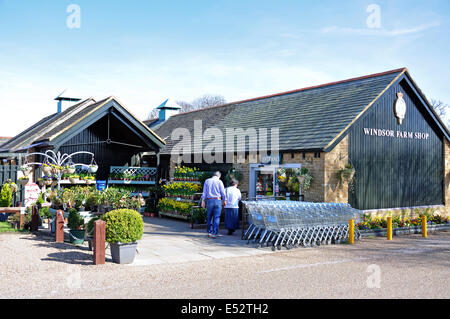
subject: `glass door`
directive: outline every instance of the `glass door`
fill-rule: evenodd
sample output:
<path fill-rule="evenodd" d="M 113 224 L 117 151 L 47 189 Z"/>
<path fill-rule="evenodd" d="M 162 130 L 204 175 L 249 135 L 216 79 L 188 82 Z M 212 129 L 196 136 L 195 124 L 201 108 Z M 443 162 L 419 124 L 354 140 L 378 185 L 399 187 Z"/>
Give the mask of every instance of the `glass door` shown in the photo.
<path fill-rule="evenodd" d="M 254 176 L 255 180 L 255 195 L 256 199 L 273 199 L 274 194 L 274 190 L 275 182 L 274 184 L 275 170 L 272 168 L 267 168 L 264 167 L 260 168 L 256 168 Z"/>

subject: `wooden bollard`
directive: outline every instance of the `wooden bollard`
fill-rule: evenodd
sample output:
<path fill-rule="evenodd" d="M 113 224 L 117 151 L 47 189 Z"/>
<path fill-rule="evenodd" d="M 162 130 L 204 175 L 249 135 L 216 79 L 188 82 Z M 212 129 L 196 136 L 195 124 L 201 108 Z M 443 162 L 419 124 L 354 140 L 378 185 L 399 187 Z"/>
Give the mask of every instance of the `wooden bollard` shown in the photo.
<path fill-rule="evenodd" d="M 32 220 L 31 231 L 35 232 L 38 231 L 39 225 L 39 221 L 40 219 L 39 214 L 39 210 L 37 206 L 33 206 L 32 209 Z"/>
<path fill-rule="evenodd" d="M 64 213 L 62 210 L 58 210 L 56 213 L 55 228 L 55 241 L 58 242 L 64 242 Z"/>
<path fill-rule="evenodd" d="M 102 220 L 98 220 L 94 222 L 94 224 L 93 245 L 94 263 L 96 265 L 105 264 L 105 251 L 106 229 L 106 223 Z"/>

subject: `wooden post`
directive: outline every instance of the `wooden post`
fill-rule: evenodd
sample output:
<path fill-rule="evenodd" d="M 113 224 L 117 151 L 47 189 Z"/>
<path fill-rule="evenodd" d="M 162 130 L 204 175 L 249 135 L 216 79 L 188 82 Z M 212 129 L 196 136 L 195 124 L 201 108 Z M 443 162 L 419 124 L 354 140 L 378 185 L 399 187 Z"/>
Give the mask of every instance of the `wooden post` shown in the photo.
<path fill-rule="evenodd" d="M 37 206 L 33 206 L 32 209 L 32 226 L 31 231 L 35 232 L 38 231 L 39 223 L 39 218 L 40 220 L 39 214 L 39 210 Z"/>
<path fill-rule="evenodd" d="M 95 265 L 105 264 L 105 250 L 106 228 L 106 223 L 102 220 L 98 220 L 94 222 L 93 246 L 94 262 Z"/>
<path fill-rule="evenodd" d="M 62 210 L 58 210 L 56 213 L 55 230 L 55 241 L 58 242 L 64 242 L 64 213 Z"/>

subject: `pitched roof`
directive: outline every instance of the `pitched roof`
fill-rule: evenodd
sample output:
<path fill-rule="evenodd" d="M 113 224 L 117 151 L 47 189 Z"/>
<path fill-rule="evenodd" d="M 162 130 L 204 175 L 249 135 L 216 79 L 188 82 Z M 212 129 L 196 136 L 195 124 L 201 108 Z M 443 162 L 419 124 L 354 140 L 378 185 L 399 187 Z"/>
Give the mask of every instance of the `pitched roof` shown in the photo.
<path fill-rule="evenodd" d="M 231 103 L 221 106 L 175 115 L 154 129 L 157 134 L 166 139 L 166 147 L 162 150 L 162 154 L 170 154 L 173 147 L 179 140 L 172 141 L 170 137 L 173 130 L 177 128 L 187 128 L 193 138 L 194 131 L 194 120 L 203 120 L 203 132 L 206 128 L 215 127 L 224 132 L 228 128 L 257 129 L 268 128 L 268 146 L 270 150 L 270 128 L 279 128 L 279 150 L 323 150 L 357 117 L 398 78 L 407 70 L 403 68 L 386 72 L 290 91 Z M 203 141 L 203 149 L 210 141 Z M 194 138 L 194 143 L 191 147 L 193 150 L 196 142 Z M 236 134 L 242 137 L 244 134 Z"/>
<path fill-rule="evenodd" d="M 64 122 L 70 117 L 76 114 L 82 110 L 86 107 L 96 102 L 93 98 L 88 98 L 67 108 L 67 109 L 60 113 L 55 113 L 45 117 L 22 132 L 4 144 L 0 148 L 1 150 L 16 151 L 24 148 L 28 146 L 45 134 L 50 131 L 55 127 Z"/>
<path fill-rule="evenodd" d="M 101 111 L 102 107 L 109 107 L 109 105 L 116 105 L 116 108 L 120 108 L 130 118 L 134 120 L 139 129 L 153 139 L 156 144 L 163 145 L 164 143 L 159 136 L 158 136 L 143 123 L 129 112 L 116 98 L 111 96 L 97 102 L 91 98 L 80 102 L 70 107 L 63 112 L 53 114 L 41 120 L 0 147 L 0 151 L 9 151 L 13 152 L 26 149 L 33 145 L 50 142 L 63 137 L 63 133 L 75 127 L 91 114 L 99 110 Z"/>

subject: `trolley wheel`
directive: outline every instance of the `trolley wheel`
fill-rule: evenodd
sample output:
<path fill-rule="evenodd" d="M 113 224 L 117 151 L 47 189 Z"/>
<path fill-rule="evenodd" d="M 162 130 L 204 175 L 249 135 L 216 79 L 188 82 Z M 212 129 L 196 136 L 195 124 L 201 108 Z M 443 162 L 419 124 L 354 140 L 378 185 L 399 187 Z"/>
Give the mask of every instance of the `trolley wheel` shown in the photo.
<path fill-rule="evenodd" d="M 272 244 L 271 250 L 274 251 L 276 250 L 276 247 L 273 245 Z"/>
<path fill-rule="evenodd" d="M 281 244 L 277 245 L 277 248 L 280 252 L 281 248 L 281 245 L 279 245 Z"/>
<path fill-rule="evenodd" d="M 289 250 L 293 249 L 292 248 L 292 245 L 288 244 L 290 245 L 286 245 L 286 249 Z"/>

